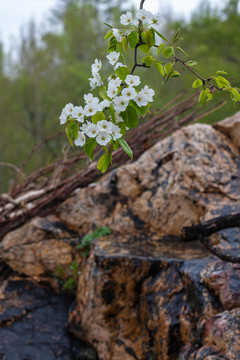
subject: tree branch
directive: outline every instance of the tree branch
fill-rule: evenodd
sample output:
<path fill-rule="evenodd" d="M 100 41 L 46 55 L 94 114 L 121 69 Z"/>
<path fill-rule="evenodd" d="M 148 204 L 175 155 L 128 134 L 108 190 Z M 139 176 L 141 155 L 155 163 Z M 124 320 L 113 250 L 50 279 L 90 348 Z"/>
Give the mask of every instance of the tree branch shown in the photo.
<path fill-rule="evenodd" d="M 143 9 L 143 5 L 145 1 L 146 0 L 141 0 L 140 4 L 139 9 Z"/>
<path fill-rule="evenodd" d="M 183 60 L 182 60 L 179 58 L 175 56 L 175 61 L 177 62 L 175 63 L 180 62 L 189 70 L 203 82 L 203 85 L 207 83 L 210 85 L 210 90 L 212 90 L 214 88 L 218 90 L 222 91 L 222 88 L 218 87 L 218 86 L 213 84 L 209 79 L 205 79 L 194 70 Z"/>
<path fill-rule="evenodd" d="M 232 215 L 226 215 L 215 218 L 204 222 L 199 224 L 188 227 L 183 227 L 181 236 L 183 241 L 189 241 L 198 240 L 212 253 L 216 256 L 225 261 L 228 261 L 234 263 L 240 263 L 240 257 L 238 253 L 238 256 L 224 253 L 219 249 L 216 246 L 212 245 L 207 237 L 219 231 L 230 228 L 240 227 L 240 212 Z"/>

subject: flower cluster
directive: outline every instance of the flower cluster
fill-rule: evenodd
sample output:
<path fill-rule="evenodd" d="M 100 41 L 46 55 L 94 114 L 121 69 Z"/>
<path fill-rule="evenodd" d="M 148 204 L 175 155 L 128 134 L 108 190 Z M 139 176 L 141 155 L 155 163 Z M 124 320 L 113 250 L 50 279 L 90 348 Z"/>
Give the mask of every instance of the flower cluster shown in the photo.
<path fill-rule="evenodd" d="M 131 11 L 122 15 L 120 21 L 122 25 L 126 25 L 129 27 L 120 31 L 112 27 L 110 34 L 110 42 L 114 43 L 114 48 L 109 48 L 109 52 L 106 57 L 109 64 L 113 67 L 110 76 L 106 77 L 106 75 L 101 76 L 102 66 L 102 61 L 97 58 L 91 66 L 92 77 L 89 79 L 91 91 L 99 87 L 99 94 L 102 99 L 90 93 L 84 95 L 84 105 L 80 106 L 75 106 L 70 103 L 65 106 L 59 118 L 61 124 L 66 124 L 66 130 L 70 143 L 83 147 L 91 161 L 92 158 L 92 152 L 97 144 L 104 147 L 105 152 L 110 154 L 108 161 L 111 160 L 111 152 L 121 146 L 128 155 L 132 157 L 131 150 L 122 138 L 127 130 L 136 126 L 138 122 L 138 118 L 139 114 L 144 114 L 148 111 L 150 104 L 153 100 L 154 90 L 150 88 L 146 85 L 139 89 L 141 82 L 140 77 L 133 74 L 134 68 L 130 71 L 124 60 L 122 53 L 123 48 L 122 43 L 125 36 L 126 39 L 130 27 L 138 37 L 140 27 L 147 24 L 151 25 L 158 24 L 160 19 L 159 14 L 154 15 L 149 12 L 144 10 L 139 10 L 134 21 Z"/>

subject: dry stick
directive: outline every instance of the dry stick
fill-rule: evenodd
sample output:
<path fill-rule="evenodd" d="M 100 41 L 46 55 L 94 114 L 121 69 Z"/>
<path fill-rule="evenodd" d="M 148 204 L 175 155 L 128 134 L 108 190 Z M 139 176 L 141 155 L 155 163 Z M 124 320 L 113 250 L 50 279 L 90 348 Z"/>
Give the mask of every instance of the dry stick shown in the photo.
<path fill-rule="evenodd" d="M 18 172 L 13 184 L 10 190 L 10 194 L 11 196 L 14 192 L 15 187 L 20 176 L 23 170 L 26 166 L 28 163 L 30 159 L 36 151 L 44 145 L 44 144 L 53 139 L 64 134 L 64 132 L 63 131 L 56 134 L 52 135 L 47 138 L 46 138 L 41 142 L 35 146 L 34 147 L 31 152 L 25 160 L 22 165 Z"/>
<path fill-rule="evenodd" d="M 220 250 L 211 244 L 211 243 L 207 237 L 219 231 L 230 228 L 240 227 L 240 212 L 232 215 L 226 215 L 215 218 L 189 227 L 183 227 L 181 236 L 183 241 L 187 242 L 189 241 L 198 240 L 212 253 L 224 261 L 228 261 L 234 263 L 240 263 L 240 255 L 236 256 L 224 253 Z"/>

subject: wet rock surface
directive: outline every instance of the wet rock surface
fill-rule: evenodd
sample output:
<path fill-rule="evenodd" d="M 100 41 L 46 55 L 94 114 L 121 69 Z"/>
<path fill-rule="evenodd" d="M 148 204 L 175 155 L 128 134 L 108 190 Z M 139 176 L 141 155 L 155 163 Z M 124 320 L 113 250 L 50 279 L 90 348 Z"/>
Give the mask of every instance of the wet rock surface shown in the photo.
<path fill-rule="evenodd" d="M 1 285 L 0 308 L 0 360 L 53 360 L 57 359 L 62 360 L 96 360 L 96 356 L 93 351 L 89 349 L 80 341 L 76 341 L 67 331 L 68 310 L 74 299 L 72 295 L 57 295 L 49 288 L 35 284 L 31 281 L 23 280 L 13 280 Z"/>
<path fill-rule="evenodd" d="M 70 314 L 70 327 L 75 336 L 92 344 L 98 353 L 99 359 L 106 360 L 155 359 L 162 360 L 219 359 L 232 360 L 239 359 L 240 345 L 240 334 L 239 299 L 240 277 L 239 266 L 221 261 L 212 256 L 199 244 L 195 244 L 195 249 L 189 244 L 177 243 L 176 238 L 161 238 L 152 240 L 143 238 L 137 239 L 130 236 L 127 238 L 110 236 L 109 239 L 102 239 L 95 242 L 87 265 L 80 274 L 77 293 L 77 304 Z"/>

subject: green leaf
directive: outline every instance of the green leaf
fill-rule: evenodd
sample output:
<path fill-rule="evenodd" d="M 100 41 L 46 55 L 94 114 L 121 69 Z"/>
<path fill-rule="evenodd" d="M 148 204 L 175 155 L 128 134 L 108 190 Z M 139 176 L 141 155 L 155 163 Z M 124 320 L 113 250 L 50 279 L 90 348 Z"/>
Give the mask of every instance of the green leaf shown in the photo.
<path fill-rule="evenodd" d="M 182 48 L 178 46 L 177 49 L 181 52 L 186 56 L 188 56 L 188 55 Z"/>
<path fill-rule="evenodd" d="M 190 60 L 186 63 L 189 67 L 194 67 L 198 65 L 198 63 L 196 61 Z"/>
<path fill-rule="evenodd" d="M 171 72 L 173 68 L 173 67 L 172 63 L 168 63 L 164 66 L 165 74 L 168 75 L 171 73 Z"/>
<path fill-rule="evenodd" d="M 197 88 L 203 84 L 202 81 L 203 80 L 197 79 L 193 82 L 192 87 L 193 88 Z"/>
<path fill-rule="evenodd" d="M 107 96 L 107 92 L 104 86 L 101 86 L 99 89 L 99 95 L 103 98 L 101 99 L 108 100 L 109 100 L 109 97 Z"/>
<path fill-rule="evenodd" d="M 160 74 L 164 77 L 165 75 L 164 69 L 161 63 L 157 62 L 155 62 L 156 67 Z"/>
<path fill-rule="evenodd" d="M 100 172 L 105 173 L 108 168 L 111 161 L 111 157 L 109 153 L 106 153 L 102 155 L 99 160 L 97 166 L 97 168 Z"/>
<path fill-rule="evenodd" d="M 120 144 L 120 145 L 125 152 L 131 159 L 132 161 L 133 157 L 133 153 L 131 149 L 127 143 L 124 139 L 118 139 L 118 140 Z"/>
<path fill-rule="evenodd" d="M 139 48 L 144 54 L 148 54 L 150 50 L 150 48 L 146 45 L 140 45 Z"/>
<path fill-rule="evenodd" d="M 148 57 L 144 57 L 140 60 L 143 60 L 141 61 L 147 65 L 145 66 L 151 66 L 153 61 L 153 57 L 151 56 L 146 56 Z"/>
<path fill-rule="evenodd" d="M 163 55 L 167 58 L 169 58 L 174 55 L 174 50 L 172 46 L 165 46 L 165 48 L 163 50 Z"/>
<path fill-rule="evenodd" d="M 115 37 L 116 36 L 111 36 L 108 42 L 108 50 L 109 52 L 117 50 L 116 49 L 117 45 L 117 41 Z"/>
<path fill-rule="evenodd" d="M 69 131 L 67 127 L 65 129 L 68 140 L 71 146 L 74 147 L 72 139 L 69 133 Z"/>
<path fill-rule="evenodd" d="M 105 116 L 103 112 L 98 111 L 95 115 L 92 116 L 92 122 L 95 124 L 97 124 L 98 121 L 105 120 Z"/>
<path fill-rule="evenodd" d="M 163 43 L 159 45 L 157 49 L 157 54 L 160 55 L 165 47 L 165 44 Z"/>
<path fill-rule="evenodd" d="M 135 107 L 131 105 L 128 105 L 127 109 L 122 113 L 121 114 L 124 121 L 125 126 L 127 126 L 129 128 L 135 128 L 138 124 L 139 121 L 137 113 Z"/>
<path fill-rule="evenodd" d="M 126 76 L 130 74 L 129 69 L 126 67 L 120 67 L 116 69 L 115 72 L 116 74 L 120 79 L 124 81 L 126 78 Z"/>
<path fill-rule="evenodd" d="M 103 24 L 111 28 L 111 29 L 114 28 L 110 25 L 104 22 Z"/>
<path fill-rule="evenodd" d="M 163 40 L 167 41 L 169 40 L 165 37 L 155 29 L 153 28 L 151 28 L 157 35 L 163 39 Z"/>
<path fill-rule="evenodd" d="M 239 101 L 240 103 L 240 95 L 237 89 L 236 88 L 232 88 L 228 91 L 230 91 L 232 96 L 232 100 L 236 102 L 237 101 Z"/>
<path fill-rule="evenodd" d="M 122 38 L 122 45 L 125 52 L 127 55 L 127 38 L 128 37 L 124 36 Z"/>
<path fill-rule="evenodd" d="M 228 73 L 224 71 L 217 71 L 216 74 L 219 75 L 227 75 Z"/>
<path fill-rule="evenodd" d="M 223 77 L 219 75 L 220 76 L 215 77 L 214 79 L 216 83 L 217 86 L 221 88 L 229 87 L 230 83 L 228 80 Z"/>
<path fill-rule="evenodd" d="M 127 39 L 129 43 L 131 48 L 134 49 L 138 41 L 138 35 L 136 31 L 131 31 L 127 38 Z"/>
<path fill-rule="evenodd" d="M 112 30 L 110 31 L 105 35 L 104 39 L 108 39 L 109 38 L 113 35 L 113 31 Z"/>
<path fill-rule="evenodd" d="M 177 71 L 172 71 L 170 75 L 170 77 L 181 77 L 181 74 Z"/>
<path fill-rule="evenodd" d="M 212 99 L 212 94 L 211 94 L 209 89 L 208 88 L 206 89 L 201 91 L 201 92 L 198 99 L 198 103 L 199 105 L 203 105 L 205 104 Z"/>
<path fill-rule="evenodd" d="M 93 138 L 88 138 L 84 146 L 84 150 L 85 154 L 89 157 L 90 162 L 92 162 L 94 155 L 94 151 L 97 145 L 97 143 L 95 139 Z"/>
<path fill-rule="evenodd" d="M 116 120 L 114 108 L 112 102 L 110 105 L 110 112 L 113 122 L 117 121 Z"/>

